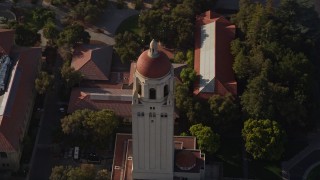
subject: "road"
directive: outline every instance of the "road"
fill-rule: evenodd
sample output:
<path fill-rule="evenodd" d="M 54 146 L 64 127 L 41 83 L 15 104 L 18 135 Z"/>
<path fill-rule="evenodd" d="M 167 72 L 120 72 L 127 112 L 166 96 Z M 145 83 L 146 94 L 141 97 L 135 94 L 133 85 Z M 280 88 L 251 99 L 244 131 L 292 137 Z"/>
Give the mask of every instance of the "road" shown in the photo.
<path fill-rule="evenodd" d="M 39 130 L 36 140 L 33 155 L 30 163 L 31 165 L 30 171 L 27 179 L 34 180 L 41 180 L 48 179 L 49 175 L 50 175 L 53 164 L 53 159 L 51 151 L 52 139 L 52 133 L 54 128 L 59 126 L 62 115 L 59 111 L 59 107 L 58 103 L 59 97 L 58 93 L 61 85 L 60 81 L 57 79 L 54 84 L 54 89 L 47 94 L 44 105 L 44 111 L 40 121 Z M 57 59 L 55 66 L 56 72 L 55 71 L 56 77 L 59 72 L 57 67 L 61 67 L 62 61 L 61 59 Z"/>

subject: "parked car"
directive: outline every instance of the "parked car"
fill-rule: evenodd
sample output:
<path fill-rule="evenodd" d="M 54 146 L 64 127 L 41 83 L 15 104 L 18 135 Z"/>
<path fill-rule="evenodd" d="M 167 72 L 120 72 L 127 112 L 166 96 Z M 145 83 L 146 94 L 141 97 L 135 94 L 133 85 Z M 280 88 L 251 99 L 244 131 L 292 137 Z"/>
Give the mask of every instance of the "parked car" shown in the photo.
<path fill-rule="evenodd" d="M 72 158 L 73 152 L 73 148 L 69 148 L 68 157 L 68 158 Z"/>
<path fill-rule="evenodd" d="M 76 146 L 74 149 L 74 156 L 73 156 L 75 160 L 78 160 L 79 158 L 79 151 L 80 151 L 79 147 Z"/>

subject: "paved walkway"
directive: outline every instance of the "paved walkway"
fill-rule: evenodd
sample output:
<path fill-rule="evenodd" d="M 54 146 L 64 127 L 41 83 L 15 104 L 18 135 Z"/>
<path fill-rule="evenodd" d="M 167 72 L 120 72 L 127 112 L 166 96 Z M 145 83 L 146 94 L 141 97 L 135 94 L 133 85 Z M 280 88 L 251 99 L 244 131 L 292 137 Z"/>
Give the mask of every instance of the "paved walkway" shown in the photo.
<path fill-rule="evenodd" d="M 288 161 L 282 163 L 282 179 L 287 180 L 301 180 L 305 174 L 306 171 L 314 164 L 318 162 L 320 162 L 320 140 L 319 142 L 320 136 L 320 132 L 315 132 L 317 133 L 311 133 L 308 138 L 309 144 L 305 149 L 301 151 Z"/>

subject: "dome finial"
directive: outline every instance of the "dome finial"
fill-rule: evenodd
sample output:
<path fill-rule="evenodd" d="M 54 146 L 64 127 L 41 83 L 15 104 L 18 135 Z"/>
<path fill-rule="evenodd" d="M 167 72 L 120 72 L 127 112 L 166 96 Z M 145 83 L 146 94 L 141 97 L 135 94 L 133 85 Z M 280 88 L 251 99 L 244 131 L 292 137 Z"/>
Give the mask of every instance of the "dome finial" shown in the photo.
<path fill-rule="evenodd" d="M 150 43 L 150 45 L 148 55 L 149 57 L 154 58 L 158 57 L 159 53 L 158 55 L 158 44 L 156 40 L 155 42 L 154 38 Z"/>

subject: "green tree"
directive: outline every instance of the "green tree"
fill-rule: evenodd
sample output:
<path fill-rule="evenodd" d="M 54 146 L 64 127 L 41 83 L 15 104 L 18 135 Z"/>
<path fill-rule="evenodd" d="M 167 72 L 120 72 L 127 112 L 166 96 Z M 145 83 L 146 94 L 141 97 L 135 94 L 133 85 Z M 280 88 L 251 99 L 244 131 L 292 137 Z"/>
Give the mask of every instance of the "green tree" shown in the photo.
<path fill-rule="evenodd" d="M 116 3 L 117 8 L 120 9 L 126 8 L 126 2 L 125 4 L 124 0 L 117 0 Z"/>
<path fill-rule="evenodd" d="M 208 100 L 213 117 L 213 126 L 222 131 L 228 130 L 228 128 L 238 124 L 240 115 L 239 108 L 238 104 L 236 103 L 234 97 L 230 94 L 223 96 L 218 95 L 214 95 Z"/>
<path fill-rule="evenodd" d="M 176 84 L 175 93 L 175 103 L 178 108 L 182 110 L 187 107 L 191 104 L 192 106 L 192 99 L 190 95 L 189 94 L 189 90 L 188 86 L 187 86 L 184 84 L 178 84 L 177 86 Z"/>
<path fill-rule="evenodd" d="M 46 93 L 46 91 L 52 87 L 53 83 L 54 77 L 53 75 L 50 75 L 46 72 L 43 71 L 39 72 L 38 76 L 35 81 L 35 88 L 38 93 L 42 95 L 42 94 Z"/>
<path fill-rule="evenodd" d="M 106 169 L 101 169 L 103 170 L 99 170 L 97 173 L 95 180 L 111 180 L 111 176 L 110 172 Z"/>
<path fill-rule="evenodd" d="M 73 20 L 79 20 L 83 22 L 90 23 L 92 23 L 95 19 L 99 18 L 98 17 L 102 12 L 102 11 L 98 6 L 98 5 L 93 4 L 89 2 L 81 2 L 74 6 L 69 13 L 69 16 L 72 17 Z"/>
<path fill-rule="evenodd" d="M 103 169 L 98 171 L 93 164 L 81 164 L 80 167 L 62 166 L 56 166 L 53 168 L 49 179 L 52 180 L 109 180 L 111 179 L 110 174 L 110 172 L 105 169 Z"/>
<path fill-rule="evenodd" d="M 198 115 L 196 111 L 197 110 L 201 107 L 198 106 L 201 104 L 194 104 L 193 99 L 190 94 L 188 85 L 184 84 L 177 84 L 175 90 L 175 103 L 180 112 L 181 119 L 188 119 L 189 121 L 189 123 L 193 124 L 196 122 L 197 116 Z"/>
<path fill-rule="evenodd" d="M 141 12 L 139 19 L 139 26 L 145 39 L 156 39 L 163 44 L 174 48 L 181 49 L 185 50 L 193 47 L 193 13 L 194 15 L 193 9 L 194 7 L 184 3 L 182 5 L 181 3 L 178 5 L 174 5 L 173 11 L 166 11 L 162 8 L 158 9 L 154 9 Z M 161 4 L 163 2 L 158 2 Z M 179 34 L 179 36 L 176 35 Z"/>
<path fill-rule="evenodd" d="M 33 46 L 38 42 L 40 41 L 40 34 L 39 34 L 34 31 L 29 29 L 27 26 L 23 25 L 18 25 L 16 26 L 15 35 L 15 43 L 20 46 Z"/>
<path fill-rule="evenodd" d="M 78 24 L 74 24 L 76 25 L 67 26 L 62 32 L 60 32 L 57 43 L 60 47 L 66 44 L 69 45 L 74 45 L 77 43 L 89 43 L 90 39 L 90 36 L 88 32 L 84 30 L 84 27 Z"/>
<path fill-rule="evenodd" d="M 135 7 L 136 10 L 140 10 L 144 8 L 144 4 L 142 0 L 136 0 L 134 1 Z"/>
<path fill-rule="evenodd" d="M 51 180 L 68 180 L 67 176 L 66 176 L 68 172 L 68 170 L 72 167 L 56 166 L 53 169 L 52 167 L 52 171 L 51 174 L 49 178 Z"/>
<path fill-rule="evenodd" d="M 133 33 L 126 31 L 125 33 L 116 35 L 115 40 L 115 44 L 114 48 L 116 52 L 120 57 L 122 63 L 124 63 L 137 60 L 138 57 L 141 53 L 141 41 L 139 36 Z"/>
<path fill-rule="evenodd" d="M 175 53 L 174 58 L 174 62 L 177 63 L 182 63 L 186 61 L 186 59 L 185 54 L 181 51 L 177 51 L 179 52 Z"/>
<path fill-rule="evenodd" d="M 55 14 L 52 10 L 44 8 L 36 8 L 31 12 L 32 14 L 32 20 L 33 24 L 38 28 L 36 29 L 40 29 L 46 24 L 50 21 L 52 22 L 55 18 Z"/>
<path fill-rule="evenodd" d="M 72 53 L 73 50 L 71 46 L 67 44 L 65 44 L 60 47 L 58 49 L 59 54 L 62 59 L 62 61 L 63 59 L 65 63 L 68 63 L 65 65 L 69 65 L 69 62 L 71 62 L 73 54 Z"/>
<path fill-rule="evenodd" d="M 50 21 L 46 23 L 43 28 L 43 33 L 44 37 L 48 39 L 49 40 L 49 44 L 53 44 L 54 40 L 56 40 L 58 36 L 59 32 L 59 31 L 56 26 L 53 22 Z"/>
<path fill-rule="evenodd" d="M 186 54 L 186 57 L 187 61 L 186 62 L 189 67 L 192 68 L 194 67 L 194 51 L 190 49 L 189 49 Z"/>
<path fill-rule="evenodd" d="M 62 68 L 61 69 L 61 75 L 64 82 L 66 88 L 69 89 L 75 86 L 75 85 L 80 83 L 83 78 L 83 74 L 82 76 L 81 72 L 77 71 L 72 67 L 69 66 L 69 63 L 64 63 Z"/>
<path fill-rule="evenodd" d="M 197 75 L 196 74 L 195 70 L 192 68 L 188 67 L 183 69 L 182 70 L 180 74 L 180 76 L 183 82 L 188 85 L 189 88 L 193 83 L 195 80 Z"/>
<path fill-rule="evenodd" d="M 189 130 L 192 136 L 195 136 L 197 139 L 197 143 L 200 149 L 201 150 L 211 154 L 215 153 L 219 148 L 220 146 L 220 136 L 217 134 L 213 132 L 211 128 L 207 126 L 203 126 L 202 124 L 198 124 L 191 126 Z"/>
<path fill-rule="evenodd" d="M 250 153 L 253 157 L 255 159 L 276 160 L 279 160 L 284 151 L 284 146 L 285 132 L 282 130 L 277 122 L 266 119 L 267 120 L 258 120 L 250 119 L 245 121 L 243 130 L 242 131 L 242 135 L 244 139 L 246 151 Z"/>
<path fill-rule="evenodd" d="M 159 31 L 163 28 L 161 27 L 162 15 L 165 13 L 161 10 L 148 10 L 146 11 L 142 11 L 140 14 L 138 22 L 141 30 L 141 34 L 148 36 L 151 39 L 156 39 L 161 41 L 164 38 L 161 38 L 161 31 Z"/>
<path fill-rule="evenodd" d="M 81 166 L 80 167 L 70 168 L 70 169 L 67 174 L 68 178 L 68 180 L 91 180 L 95 179 L 96 174 L 96 170 L 94 165 L 92 164 L 81 164 Z"/>
<path fill-rule="evenodd" d="M 179 4 L 174 8 L 173 8 L 172 12 L 172 16 L 176 17 L 174 18 L 179 18 L 181 17 L 186 18 L 192 20 L 194 18 L 194 14 L 193 7 L 186 3 L 182 3 L 184 4 Z"/>
<path fill-rule="evenodd" d="M 86 124 L 84 125 L 90 129 L 94 135 L 94 138 L 98 140 L 96 141 L 103 141 L 107 138 L 111 136 L 115 129 L 118 127 L 119 123 L 119 122 L 114 112 L 110 110 L 106 109 L 103 109 L 103 110 L 92 113 L 90 115 L 88 118 L 85 122 Z"/>
<path fill-rule="evenodd" d="M 316 89 L 320 86 L 320 81 L 315 73 L 319 72 L 320 64 L 317 60 L 319 56 L 317 52 L 317 48 L 320 43 L 320 21 L 313 9 L 309 6 L 299 1 L 283 0 L 278 8 L 273 8 L 269 0 L 265 7 L 259 3 L 251 3 L 250 0 L 242 0 L 239 2 L 240 8 L 239 12 L 232 18 L 239 29 L 239 38 L 233 41 L 231 45 L 231 51 L 235 58 L 233 68 L 239 80 L 240 87 L 246 87 L 241 98 L 241 102 L 244 111 L 248 114 L 250 118 L 259 119 L 280 119 L 282 123 L 294 126 L 305 127 L 311 124 L 309 120 L 316 116 L 318 105 L 320 101 L 316 93 L 311 89 Z"/>
<path fill-rule="evenodd" d="M 61 124 L 62 130 L 66 135 L 70 135 L 72 137 L 76 140 L 84 144 L 88 144 L 88 141 L 93 141 L 97 145 L 103 145 L 107 139 L 109 139 L 112 134 L 119 124 L 119 120 L 113 112 L 107 109 L 99 111 L 94 111 L 86 109 L 78 110 L 71 114 L 61 119 Z"/>
<path fill-rule="evenodd" d="M 269 82 L 267 78 L 263 75 L 260 75 L 248 83 L 247 90 L 242 94 L 241 99 L 241 103 L 245 112 L 249 114 L 249 117 L 256 118 L 256 119 L 267 118 L 272 118 L 274 114 L 273 115 L 274 112 L 273 99 L 270 98 L 271 94 L 271 92 L 269 86 Z"/>

